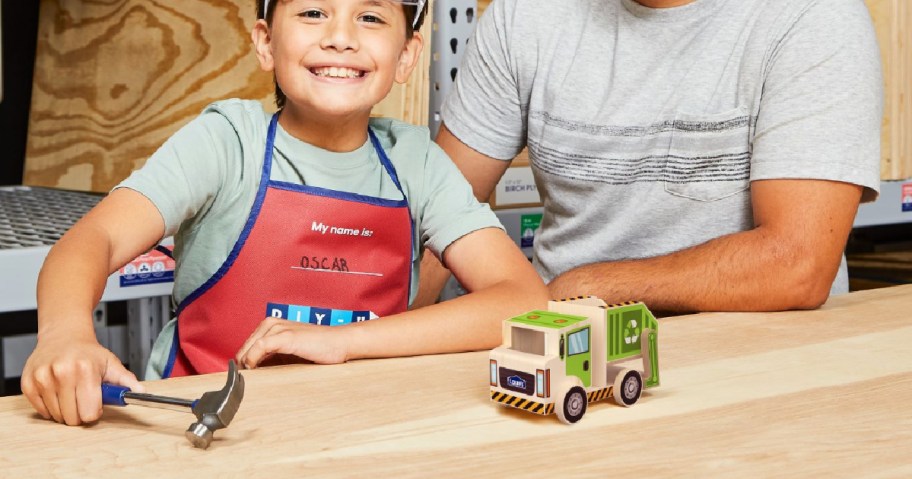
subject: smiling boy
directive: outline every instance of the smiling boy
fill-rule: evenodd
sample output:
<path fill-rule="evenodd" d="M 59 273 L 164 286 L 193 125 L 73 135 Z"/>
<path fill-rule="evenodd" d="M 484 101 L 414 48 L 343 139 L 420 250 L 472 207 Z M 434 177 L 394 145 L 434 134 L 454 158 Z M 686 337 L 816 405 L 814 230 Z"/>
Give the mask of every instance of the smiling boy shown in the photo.
<path fill-rule="evenodd" d="M 423 45 L 423 39 L 406 20 L 403 9 L 415 10 L 416 6 L 388 0 L 366 0 L 355 2 L 337 2 L 329 0 L 316 0 L 308 2 L 278 1 L 275 10 L 268 9 L 272 2 L 266 0 L 266 18 L 258 21 L 252 35 L 262 70 L 274 72 L 277 85 L 277 102 L 280 107 L 286 106 L 288 96 L 294 99 L 294 108 L 288 109 L 279 122 L 285 130 L 300 140 L 335 151 L 349 151 L 362 145 L 366 139 L 366 125 L 371 109 L 388 94 L 393 82 L 404 83 L 417 62 Z"/>
<path fill-rule="evenodd" d="M 141 384 L 95 339 L 90 313 L 100 297 L 108 274 L 167 236 L 174 235 L 177 266 L 173 295 L 177 314 L 160 335 L 150 359 L 146 379 L 221 371 L 233 356 L 242 366 L 254 367 L 273 354 L 292 355 L 316 363 L 336 363 L 358 358 L 415 355 L 491 348 L 499 343 L 501 319 L 545 304 L 547 291 L 527 260 L 507 236 L 488 207 L 476 201 L 469 186 L 443 152 L 430 141 L 427 129 L 392 120 L 369 118 L 372 107 L 386 96 L 394 82 L 405 82 L 417 62 L 424 41 L 415 30 L 423 14 L 423 1 L 361 0 L 260 0 L 252 36 L 261 68 L 275 73 L 278 114 L 265 113 L 258 101 L 228 100 L 215 103 L 182 129 L 72 229 L 53 247 L 39 277 L 39 341 L 23 372 L 21 389 L 41 416 L 72 425 L 95 420 L 101 415 L 100 382 L 110 382 L 142 390 Z M 451 301 L 411 311 L 407 308 L 416 295 L 420 248 L 426 248 L 448 265 L 471 293 Z"/>

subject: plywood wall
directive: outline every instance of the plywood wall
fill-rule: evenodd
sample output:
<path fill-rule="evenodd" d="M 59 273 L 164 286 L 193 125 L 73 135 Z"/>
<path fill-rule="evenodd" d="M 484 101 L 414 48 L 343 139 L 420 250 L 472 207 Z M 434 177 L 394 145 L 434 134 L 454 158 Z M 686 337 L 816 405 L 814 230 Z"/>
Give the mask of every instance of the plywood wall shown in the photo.
<path fill-rule="evenodd" d="M 259 70 L 253 52 L 249 32 L 255 18 L 254 0 L 41 0 L 37 50 L 24 184 L 103 192 L 108 190 L 140 166 L 167 138 L 214 100 L 236 97 L 260 100 L 269 109 L 274 109 L 272 76 Z M 376 108 L 374 114 L 394 117 L 419 124 L 427 124 L 428 47 L 421 63 L 407 85 L 395 87 L 388 98 Z"/>
<path fill-rule="evenodd" d="M 881 177 L 885 180 L 902 180 L 912 178 L 912 49 L 912 3 L 908 0 L 865 0 L 872 16 L 881 50 L 885 85 L 884 96 L 884 114 L 882 136 L 882 152 Z"/>

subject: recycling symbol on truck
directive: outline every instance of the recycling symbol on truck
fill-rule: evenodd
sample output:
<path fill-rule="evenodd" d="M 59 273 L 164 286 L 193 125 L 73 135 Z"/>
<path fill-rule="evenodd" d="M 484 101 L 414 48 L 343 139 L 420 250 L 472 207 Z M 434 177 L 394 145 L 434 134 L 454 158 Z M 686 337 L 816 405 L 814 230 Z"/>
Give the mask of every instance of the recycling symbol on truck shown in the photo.
<path fill-rule="evenodd" d="M 636 344 L 638 340 L 638 334 L 636 334 L 637 322 L 636 320 L 632 320 L 628 322 L 627 327 L 624 332 L 625 336 L 624 340 L 626 344 Z"/>

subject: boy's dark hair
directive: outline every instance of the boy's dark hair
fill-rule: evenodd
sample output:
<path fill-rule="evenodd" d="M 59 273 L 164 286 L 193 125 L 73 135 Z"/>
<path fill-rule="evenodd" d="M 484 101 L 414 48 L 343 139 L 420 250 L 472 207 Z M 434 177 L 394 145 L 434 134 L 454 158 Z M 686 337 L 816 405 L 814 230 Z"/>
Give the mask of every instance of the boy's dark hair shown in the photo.
<path fill-rule="evenodd" d="M 406 38 L 411 40 L 415 31 L 420 29 L 426 16 L 429 4 L 425 2 L 420 12 L 417 12 L 417 6 L 411 5 L 402 5 L 405 16 L 406 24 Z M 284 0 L 271 0 L 268 14 L 264 15 L 264 8 L 265 0 L 256 0 L 257 19 L 266 19 L 267 24 L 271 27 L 273 16 L 275 9 L 275 4 Z M 277 107 L 281 109 L 285 106 L 286 101 L 286 97 L 274 78 L 275 92 L 275 102 Z M 417 20 L 414 18 L 418 16 Z"/>

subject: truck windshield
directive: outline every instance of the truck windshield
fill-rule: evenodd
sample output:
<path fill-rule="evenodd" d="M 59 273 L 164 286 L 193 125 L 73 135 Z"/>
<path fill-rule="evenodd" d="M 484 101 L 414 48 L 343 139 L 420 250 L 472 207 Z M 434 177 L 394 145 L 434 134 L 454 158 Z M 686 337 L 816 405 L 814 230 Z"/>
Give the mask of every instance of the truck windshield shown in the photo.
<path fill-rule="evenodd" d="M 510 349 L 526 353 L 538 355 L 544 355 L 545 347 L 545 336 L 543 332 L 519 327 L 511 327 L 511 344 Z"/>

